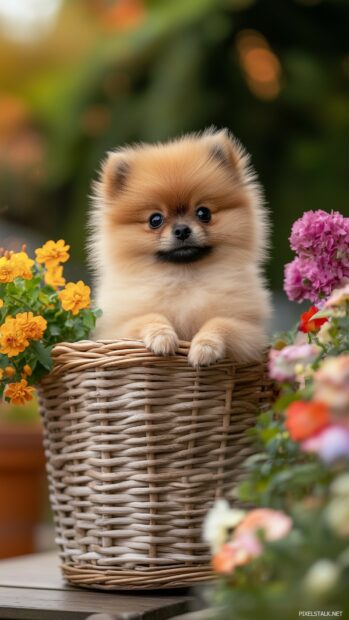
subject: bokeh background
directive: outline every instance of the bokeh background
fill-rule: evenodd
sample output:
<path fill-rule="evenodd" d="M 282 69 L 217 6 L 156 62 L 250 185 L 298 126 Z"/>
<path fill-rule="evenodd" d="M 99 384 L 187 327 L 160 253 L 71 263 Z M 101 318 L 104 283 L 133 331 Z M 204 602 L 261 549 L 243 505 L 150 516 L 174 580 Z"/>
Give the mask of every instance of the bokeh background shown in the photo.
<path fill-rule="evenodd" d="M 164 140 L 187 131 L 200 130 L 210 125 L 229 128 L 247 147 L 263 184 L 273 224 L 272 251 L 266 274 L 274 293 L 276 308 L 272 328 L 288 327 L 292 320 L 292 306 L 287 304 L 282 291 L 283 266 L 292 256 L 287 242 L 292 222 L 307 209 L 335 209 L 349 215 L 349 0 L 0 0 L 0 244 L 16 249 L 25 241 L 31 249 L 46 240 L 63 238 L 72 246 L 72 276 L 88 278 L 85 269 L 85 225 L 91 182 L 106 151 L 126 142 Z"/>

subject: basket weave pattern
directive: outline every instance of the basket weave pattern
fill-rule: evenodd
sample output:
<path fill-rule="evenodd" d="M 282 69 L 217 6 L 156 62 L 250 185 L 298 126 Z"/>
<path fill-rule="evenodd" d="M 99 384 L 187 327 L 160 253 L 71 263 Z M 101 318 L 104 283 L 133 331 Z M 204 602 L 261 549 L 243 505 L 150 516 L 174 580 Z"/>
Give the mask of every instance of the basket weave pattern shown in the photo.
<path fill-rule="evenodd" d="M 216 498 L 228 493 L 241 476 L 241 464 L 251 452 L 250 441 L 245 432 L 254 422 L 258 408 L 272 398 L 272 389 L 263 364 L 237 365 L 227 359 L 212 367 L 196 370 L 187 365 L 188 344 L 182 342 L 176 356 L 169 358 L 155 357 L 139 342 L 121 340 L 93 342 L 87 341 L 56 346 L 54 350 L 54 370 L 42 382 L 40 396 L 45 432 L 45 444 L 51 500 L 64 575 L 71 583 L 100 588 L 152 588 L 180 586 L 208 580 L 211 575 L 208 550 L 202 541 L 202 525 L 204 517 Z"/>

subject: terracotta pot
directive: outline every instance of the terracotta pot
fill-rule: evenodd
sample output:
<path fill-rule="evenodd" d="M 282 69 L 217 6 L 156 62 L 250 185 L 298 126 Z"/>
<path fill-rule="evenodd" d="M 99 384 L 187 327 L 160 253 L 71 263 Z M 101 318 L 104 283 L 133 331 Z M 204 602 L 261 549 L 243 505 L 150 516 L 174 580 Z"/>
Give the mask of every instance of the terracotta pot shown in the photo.
<path fill-rule="evenodd" d="M 35 527 L 40 519 L 42 506 L 44 473 L 44 455 L 42 443 L 42 428 L 37 424 L 5 423 L 0 423 L 0 558 L 26 554 L 34 552 Z"/>

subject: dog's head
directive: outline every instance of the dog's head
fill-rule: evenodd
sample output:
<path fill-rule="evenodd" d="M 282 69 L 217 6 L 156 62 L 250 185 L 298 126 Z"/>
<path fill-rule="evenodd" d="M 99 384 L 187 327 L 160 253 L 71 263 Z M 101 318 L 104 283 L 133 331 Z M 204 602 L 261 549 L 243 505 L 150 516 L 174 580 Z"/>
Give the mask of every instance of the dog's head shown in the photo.
<path fill-rule="evenodd" d="M 260 207 L 260 191 L 248 164 L 248 157 L 240 145 L 224 130 L 218 132 L 208 131 L 198 135 L 193 134 L 165 144 L 148 145 L 144 144 L 124 148 L 110 154 L 104 163 L 100 179 L 96 186 L 96 207 L 94 215 L 109 255 L 135 265 L 138 261 L 176 265 L 197 265 L 219 257 L 231 257 L 233 248 L 235 259 L 239 254 L 242 260 L 258 260 L 265 245 L 265 222 Z"/>

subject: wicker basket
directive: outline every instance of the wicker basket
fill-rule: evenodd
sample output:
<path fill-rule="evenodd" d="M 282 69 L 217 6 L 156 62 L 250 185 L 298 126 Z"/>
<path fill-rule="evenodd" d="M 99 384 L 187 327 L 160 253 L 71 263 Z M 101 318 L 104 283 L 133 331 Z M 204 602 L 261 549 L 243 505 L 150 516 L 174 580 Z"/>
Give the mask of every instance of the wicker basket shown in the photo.
<path fill-rule="evenodd" d="M 230 491 L 241 475 L 240 465 L 251 452 L 250 440 L 244 432 L 253 424 L 260 405 L 270 401 L 272 392 L 263 364 L 237 365 L 227 359 L 212 367 L 195 370 L 187 364 L 188 343 L 182 343 L 176 357 L 154 357 L 140 341 L 120 340 L 94 342 L 88 341 L 57 345 L 54 350 L 54 370 L 41 384 L 40 399 L 45 431 L 45 445 L 51 499 L 64 576 L 71 584 L 104 589 L 136 588 L 140 589 L 182 586 L 209 580 L 211 576 L 208 550 L 202 541 L 202 525 L 204 517 L 214 500 Z"/>

